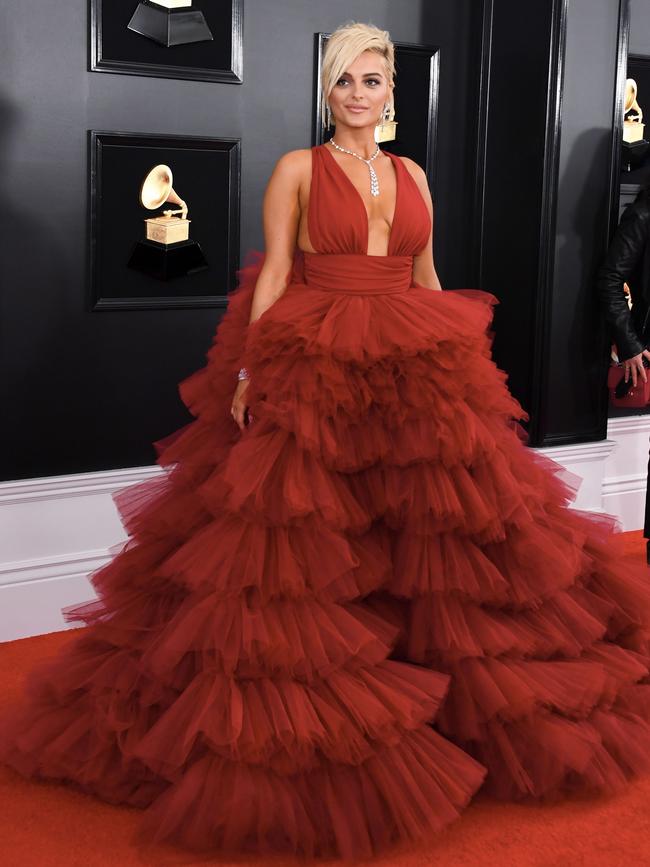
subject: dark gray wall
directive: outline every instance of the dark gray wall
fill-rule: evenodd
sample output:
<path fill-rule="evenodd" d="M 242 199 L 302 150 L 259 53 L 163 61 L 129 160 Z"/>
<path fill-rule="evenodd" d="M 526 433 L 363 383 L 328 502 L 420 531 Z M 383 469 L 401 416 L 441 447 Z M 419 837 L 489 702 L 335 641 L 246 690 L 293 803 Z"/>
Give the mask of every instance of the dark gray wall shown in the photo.
<path fill-rule="evenodd" d="M 650 56 L 650 2 L 647 0 L 630 0 L 630 27 L 629 50 L 631 54 Z"/>
<path fill-rule="evenodd" d="M 190 420 L 177 395 L 176 384 L 202 364 L 220 313 L 215 310 L 176 310 L 92 313 L 86 310 L 87 205 L 87 128 L 242 138 L 241 252 L 262 247 L 261 204 L 264 188 L 275 161 L 286 150 L 311 145 L 313 32 L 330 31 L 347 19 L 366 20 L 388 29 L 396 41 L 428 43 L 441 46 L 441 73 L 435 257 L 444 287 L 472 286 L 469 228 L 473 189 L 472 162 L 475 145 L 475 29 L 480 10 L 473 0 L 331 0 L 323 5 L 296 0 L 244 0 L 244 84 L 232 85 L 87 72 L 87 12 L 79 2 L 24 0 L 0 6 L 0 50 L 3 72 L 0 82 L 0 177 L 1 403 L 4 416 L 0 476 L 3 480 L 149 464 L 155 459 L 151 444 Z"/>

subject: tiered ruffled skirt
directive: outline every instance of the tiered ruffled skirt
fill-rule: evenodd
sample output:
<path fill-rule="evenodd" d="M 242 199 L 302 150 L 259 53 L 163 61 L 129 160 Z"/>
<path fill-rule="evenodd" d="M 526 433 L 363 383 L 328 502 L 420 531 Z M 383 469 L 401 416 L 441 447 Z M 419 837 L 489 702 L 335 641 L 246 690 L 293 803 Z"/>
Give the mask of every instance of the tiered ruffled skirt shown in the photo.
<path fill-rule="evenodd" d="M 67 617 L 90 625 L 62 654 L 31 674 L 28 701 L 5 718 L 2 757 L 25 775 L 66 780 L 108 801 L 145 807 L 140 840 L 173 842 L 200 850 L 360 857 L 426 838 L 455 818 L 481 785 L 501 798 L 553 797 L 572 790 L 617 791 L 633 775 L 650 771 L 650 589 L 647 569 L 624 558 L 613 518 L 569 508 L 577 482 L 557 465 L 525 448 L 517 420 L 526 417 L 490 356 L 493 296 L 479 291 L 436 292 L 417 286 L 382 294 L 314 288 L 295 276 L 284 295 L 247 329 L 250 303 L 262 259 L 244 267 L 204 367 L 179 387 L 196 420 L 156 445 L 165 476 L 118 492 L 115 499 L 130 538 L 92 578 L 100 598 L 66 610 Z M 228 412 L 240 363 L 249 367 L 252 423 L 241 433 Z"/>

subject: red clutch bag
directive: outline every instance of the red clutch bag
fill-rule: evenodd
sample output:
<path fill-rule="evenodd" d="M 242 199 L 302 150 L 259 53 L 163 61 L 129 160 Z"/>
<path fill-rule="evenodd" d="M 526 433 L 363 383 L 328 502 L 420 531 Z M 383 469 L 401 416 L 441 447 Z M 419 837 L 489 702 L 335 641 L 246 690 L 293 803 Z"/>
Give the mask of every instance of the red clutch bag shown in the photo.
<path fill-rule="evenodd" d="M 642 378 L 638 375 L 636 388 L 633 386 L 631 374 L 628 383 L 624 382 L 624 364 L 616 364 L 610 366 L 608 372 L 608 386 L 612 405 L 619 407 L 634 407 L 638 408 L 646 406 L 650 401 L 650 371 L 645 368 L 648 381 L 644 382 Z"/>

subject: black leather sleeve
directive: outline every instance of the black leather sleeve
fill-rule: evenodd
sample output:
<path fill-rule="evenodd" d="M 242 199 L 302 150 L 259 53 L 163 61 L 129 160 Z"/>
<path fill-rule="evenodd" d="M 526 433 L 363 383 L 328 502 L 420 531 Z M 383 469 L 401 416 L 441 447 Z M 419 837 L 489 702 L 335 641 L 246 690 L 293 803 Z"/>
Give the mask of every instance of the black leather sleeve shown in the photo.
<path fill-rule="evenodd" d="M 634 203 L 626 208 L 609 247 L 607 255 L 598 272 L 596 283 L 599 298 L 604 317 L 610 328 L 618 350 L 619 360 L 626 360 L 643 351 L 644 347 L 636 331 L 624 292 L 623 285 L 642 261 L 646 244 L 650 243 L 647 206 Z"/>

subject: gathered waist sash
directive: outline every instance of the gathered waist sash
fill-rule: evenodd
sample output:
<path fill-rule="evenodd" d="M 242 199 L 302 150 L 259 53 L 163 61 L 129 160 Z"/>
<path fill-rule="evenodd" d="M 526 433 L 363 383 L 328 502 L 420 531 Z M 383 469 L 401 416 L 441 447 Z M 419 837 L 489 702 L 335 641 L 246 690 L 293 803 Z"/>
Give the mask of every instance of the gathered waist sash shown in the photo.
<path fill-rule="evenodd" d="M 407 291 L 412 283 L 413 257 L 409 255 L 401 256 L 372 256 L 356 253 L 347 253 L 333 254 L 304 252 L 304 283 L 319 289 L 354 294 L 386 294 Z"/>

